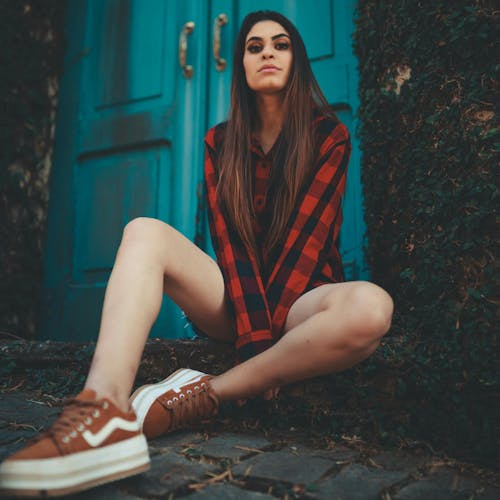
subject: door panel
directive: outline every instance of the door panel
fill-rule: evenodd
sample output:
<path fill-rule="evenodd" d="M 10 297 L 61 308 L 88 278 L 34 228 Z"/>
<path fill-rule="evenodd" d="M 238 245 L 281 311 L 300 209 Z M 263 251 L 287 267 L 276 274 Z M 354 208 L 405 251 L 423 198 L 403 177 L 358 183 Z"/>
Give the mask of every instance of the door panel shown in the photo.
<path fill-rule="evenodd" d="M 75 72 L 78 85 L 64 90 L 61 106 L 74 103 L 64 125 L 74 130 L 72 151 L 56 148 L 53 176 L 65 170 L 59 177 L 60 186 L 51 200 L 52 214 L 65 206 L 64 235 L 67 242 L 66 251 L 58 262 L 53 250 L 57 248 L 58 230 L 49 222 L 46 291 L 44 302 L 44 337 L 83 340 L 96 337 L 106 282 L 111 271 L 124 226 L 133 218 L 141 216 L 160 218 L 193 239 L 197 199 L 196 195 L 202 166 L 202 151 L 193 147 L 193 142 L 201 144 L 206 125 L 203 92 L 206 88 L 205 54 L 208 29 L 204 24 L 207 6 L 195 0 L 108 0 L 101 2 L 80 0 L 71 4 L 68 31 L 84 22 L 85 32 L 74 30 L 80 37 L 69 44 L 72 52 L 66 59 L 65 68 L 68 73 Z M 175 337 L 184 334 L 180 309 L 165 297 L 159 318 L 152 331 L 152 335 Z M 179 35 L 186 21 L 194 21 L 197 27 L 188 40 L 188 60 L 196 69 L 191 80 L 185 77 L 179 65 Z"/>
<path fill-rule="evenodd" d="M 165 92 L 163 84 L 163 66 L 167 62 L 164 56 L 166 29 L 165 18 L 167 6 L 164 0 L 133 1 L 125 0 L 108 0 L 102 3 L 102 8 L 98 8 L 91 13 L 95 30 L 95 44 L 98 70 L 100 77 L 100 87 L 97 92 L 95 104 L 99 108 L 155 97 Z M 121 53 L 128 57 L 116 57 Z"/>
<path fill-rule="evenodd" d="M 75 174 L 75 230 L 74 239 L 75 243 L 73 273 L 73 283 L 84 283 L 89 284 L 106 279 L 115 259 L 116 250 L 120 241 L 123 227 L 129 221 L 138 216 L 156 217 L 157 211 L 158 187 L 158 173 L 162 166 L 156 151 L 141 151 L 100 158 L 95 158 L 80 162 Z M 121 203 L 115 202 L 123 199 Z"/>
<path fill-rule="evenodd" d="M 160 213 L 158 203 L 159 196 L 168 196 L 172 190 L 171 156 L 174 139 L 172 134 L 171 119 L 174 96 L 174 78 L 167 79 L 165 75 L 174 73 L 176 60 L 172 57 L 165 57 L 174 45 L 174 23 L 176 2 L 128 0 L 108 0 L 104 2 L 87 2 L 86 45 L 90 53 L 84 64 L 82 84 L 82 99 L 78 124 L 79 147 L 74 170 L 74 208 L 73 215 L 74 241 L 71 280 L 68 287 L 66 311 L 72 311 L 71 318 L 78 326 L 70 327 L 74 339 L 97 333 L 95 327 L 100 316 L 104 291 L 126 223 L 138 216 L 161 218 L 168 221 L 172 218 L 171 207 Z M 164 303 L 164 315 L 174 315 L 174 306 Z M 160 189 L 159 176 L 169 179 L 167 189 Z M 169 41 L 166 33 L 172 34 Z"/>

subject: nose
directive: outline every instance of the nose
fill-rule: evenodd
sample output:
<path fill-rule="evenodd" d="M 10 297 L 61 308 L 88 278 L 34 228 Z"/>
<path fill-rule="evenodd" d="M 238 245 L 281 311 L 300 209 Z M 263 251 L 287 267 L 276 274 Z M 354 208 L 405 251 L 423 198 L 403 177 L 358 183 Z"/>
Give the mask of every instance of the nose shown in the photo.
<path fill-rule="evenodd" d="M 262 51 L 262 55 L 263 59 L 267 59 L 275 57 L 274 56 L 272 46 L 269 45 L 265 45 Z"/>

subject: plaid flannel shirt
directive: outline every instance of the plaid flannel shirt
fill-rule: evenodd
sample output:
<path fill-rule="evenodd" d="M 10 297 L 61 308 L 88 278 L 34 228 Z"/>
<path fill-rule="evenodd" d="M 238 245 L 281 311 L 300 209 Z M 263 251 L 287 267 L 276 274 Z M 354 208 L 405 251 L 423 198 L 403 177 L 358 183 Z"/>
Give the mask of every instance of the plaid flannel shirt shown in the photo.
<path fill-rule="evenodd" d="M 336 244 L 342 219 L 341 199 L 345 189 L 347 166 L 350 154 L 350 139 L 346 127 L 338 121 L 318 114 L 313 123 L 319 146 L 312 175 L 302 192 L 297 205 L 290 218 L 288 237 L 268 261 L 269 274 L 265 276 L 261 273 L 256 258 L 241 241 L 235 230 L 226 221 L 216 196 L 218 156 L 224 136 L 226 122 L 218 125 L 208 131 L 205 138 L 205 180 L 208 203 L 209 226 L 213 245 L 226 285 L 226 294 L 235 317 L 237 334 L 236 347 L 240 360 L 248 359 L 270 347 L 282 334 L 288 312 L 293 303 L 304 293 L 324 283 L 340 282 L 344 280 L 340 255 Z M 253 165 L 255 169 L 254 196 L 254 206 L 257 217 L 255 228 L 258 237 L 262 229 L 260 221 L 265 214 L 265 200 L 272 154 L 272 150 L 266 155 L 257 143 L 252 143 Z"/>

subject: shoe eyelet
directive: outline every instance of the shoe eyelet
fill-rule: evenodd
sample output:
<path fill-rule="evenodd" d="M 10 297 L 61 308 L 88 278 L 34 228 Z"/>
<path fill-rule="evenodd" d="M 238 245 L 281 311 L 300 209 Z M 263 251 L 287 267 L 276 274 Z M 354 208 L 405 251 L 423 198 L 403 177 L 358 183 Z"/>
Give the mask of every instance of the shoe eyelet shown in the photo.
<path fill-rule="evenodd" d="M 196 386 L 194 387 L 195 391 L 199 391 L 200 389 L 200 387 L 198 386 Z"/>
<path fill-rule="evenodd" d="M 184 394 L 180 394 L 179 397 L 181 399 L 185 399 L 186 396 Z"/>
<path fill-rule="evenodd" d="M 173 400 L 173 402 L 175 402 L 179 400 L 177 397 L 174 397 Z"/>
<path fill-rule="evenodd" d="M 98 418 L 100 415 L 100 414 L 99 410 L 94 410 L 96 411 L 93 411 L 92 415 L 94 418 Z"/>
<path fill-rule="evenodd" d="M 107 401 L 104 401 L 102 405 L 102 408 L 106 410 L 107 408 L 108 410 L 109 405 Z"/>
<path fill-rule="evenodd" d="M 70 438 L 68 436 L 64 436 L 62 439 L 62 442 L 66 444 L 70 441 Z"/>
<path fill-rule="evenodd" d="M 77 430 L 81 432 L 85 429 L 85 426 L 83 424 L 79 424 L 77 427 Z"/>
<path fill-rule="evenodd" d="M 206 383 L 204 381 L 201 385 L 202 388 L 206 387 Z"/>
<path fill-rule="evenodd" d="M 72 438 L 76 438 L 78 434 L 77 433 L 76 431 L 71 431 L 69 436 Z"/>
<path fill-rule="evenodd" d="M 172 400 L 169 400 L 167 403 L 168 406 L 172 406 L 173 402 Z"/>
<path fill-rule="evenodd" d="M 189 389 L 186 391 L 188 395 L 192 394 L 192 390 Z"/>
<path fill-rule="evenodd" d="M 90 425 L 92 424 L 92 418 L 90 417 L 86 417 L 84 420 L 85 424 Z"/>

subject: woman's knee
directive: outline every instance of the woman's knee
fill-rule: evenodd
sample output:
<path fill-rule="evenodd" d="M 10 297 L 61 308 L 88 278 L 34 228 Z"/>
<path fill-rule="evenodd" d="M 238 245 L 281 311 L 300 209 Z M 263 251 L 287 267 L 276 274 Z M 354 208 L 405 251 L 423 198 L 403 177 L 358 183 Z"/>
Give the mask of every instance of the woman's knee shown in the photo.
<path fill-rule="evenodd" d="M 157 219 L 146 217 L 137 217 L 128 222 L 124 228 L 123 233 L 123 240 L 126 241 L 132 240 L 134 241 L 154 238 L 158 233 L 168 225 Z"/>
<path fill-rule="evenodd" d="M 347 341 L 352 344 L 353 349 L 363 349 L 377 344 L 380 339 L 387 333 L 391 325 L 394 306 L 392 299 L 388 293 L 380 287 L 370 282 L 357 282 L 348 288 L 340 300 L 338 296 L 331 299 L 325 297 L 325 304 L 336 316 L 342 314 L 345 320 Z"/>
<path fill-rule="evenodd" d="M 135 255 L 139 254 L 147 258 L 152 258 L 156 255 L 162 259 L 168 251 L 169 230 L 174 229 L 167 224 L 157 219 L 145 217 L 139 217 L 128 222 L 124 228 L 120 246 L 119 253 L 123 253 L 127 252 Z"/>
<path fill-rule="evenodd" d="M 122 243 L 154 243 L 153 247 L 162 247 L 162 251 L 173 238 L 175 230 L 172 226 L 158 219 L 143 217 L 137 217 L 126 224 L 126 225 L 123 231 Z"/>
<path fill-rule="evenodd" d="M 362 340 L 371 344 L 379 339 L 389 331 L 391 324 L 394 307 L 393 301 L 389 294 L 382 288 L 372 283 L 366 282 L 360 282 L 357 286 L 353 288 L 346 298 L 346 307 L 349 312 L 355 327 L 361 334 Z"/>

